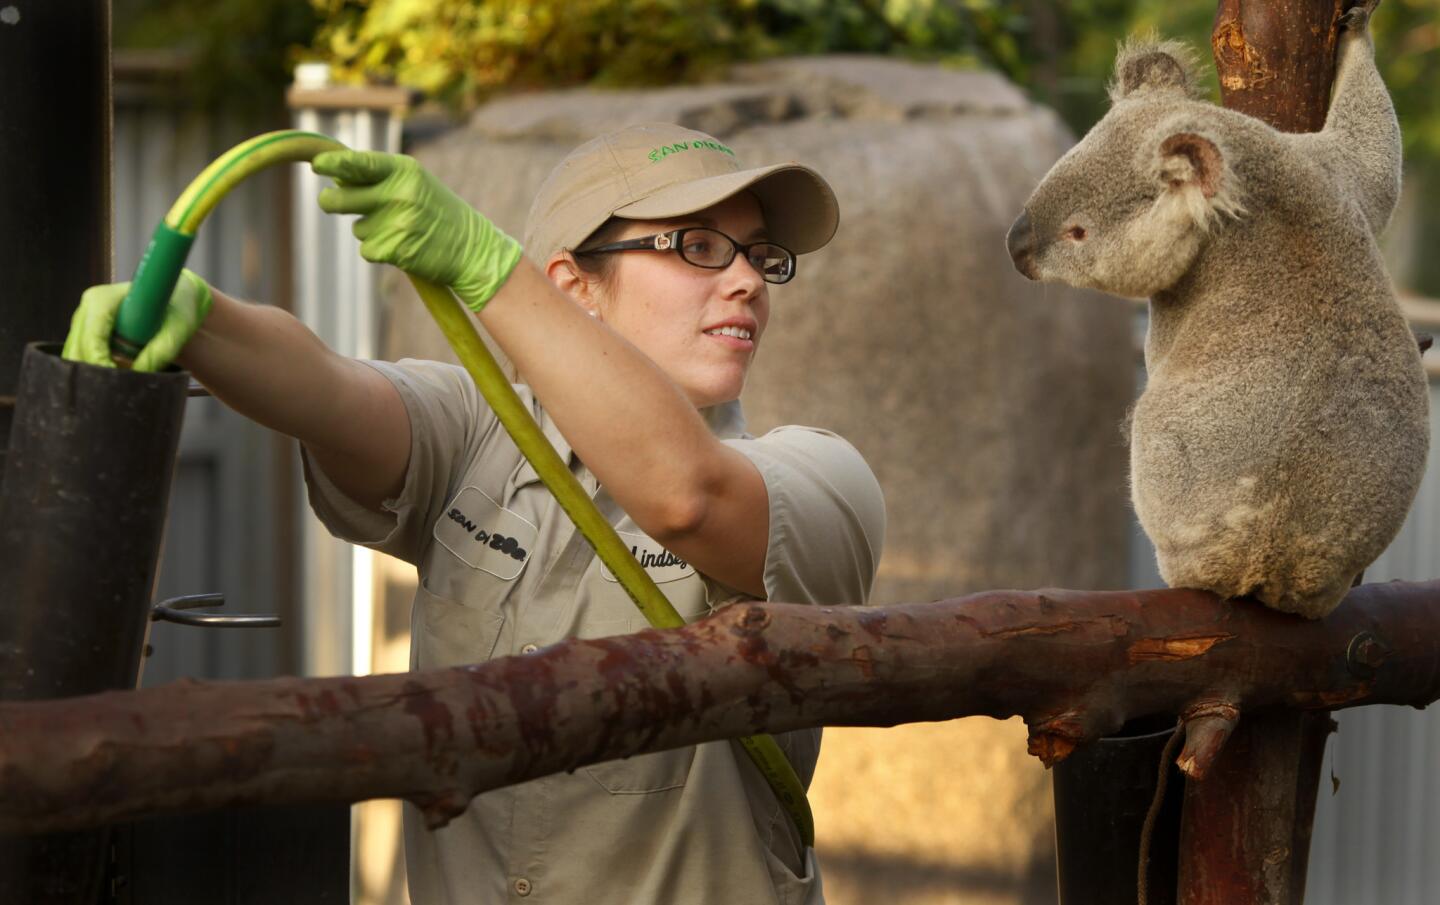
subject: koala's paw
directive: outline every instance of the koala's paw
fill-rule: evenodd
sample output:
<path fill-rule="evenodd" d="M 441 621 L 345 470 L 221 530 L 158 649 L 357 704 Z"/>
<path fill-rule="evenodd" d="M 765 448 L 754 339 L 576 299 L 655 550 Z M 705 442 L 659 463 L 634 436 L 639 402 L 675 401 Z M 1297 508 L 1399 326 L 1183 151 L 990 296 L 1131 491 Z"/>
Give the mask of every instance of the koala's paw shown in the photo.
<path fill-rule="evenodd" d="M 1367 28 L 1371 17 L 1381 0 L 1359 0 L 1341 15 L 1339 22 L 1339 31 L 1344 32 L 1364 32 Z"/>

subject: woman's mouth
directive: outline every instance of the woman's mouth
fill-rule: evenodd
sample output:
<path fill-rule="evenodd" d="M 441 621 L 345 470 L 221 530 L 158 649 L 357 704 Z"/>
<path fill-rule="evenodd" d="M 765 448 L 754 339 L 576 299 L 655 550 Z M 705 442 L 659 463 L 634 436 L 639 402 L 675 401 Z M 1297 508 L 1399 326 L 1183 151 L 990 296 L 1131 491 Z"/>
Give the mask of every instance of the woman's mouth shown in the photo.
<path fill-rule="evenodd" d="M 752 331 L 748 328 L 736 326 L 723 326 L 708 329 L 703 331 L 706 335 L 731 337 L 742 340 L 748 341 L 752 339 Z"/>

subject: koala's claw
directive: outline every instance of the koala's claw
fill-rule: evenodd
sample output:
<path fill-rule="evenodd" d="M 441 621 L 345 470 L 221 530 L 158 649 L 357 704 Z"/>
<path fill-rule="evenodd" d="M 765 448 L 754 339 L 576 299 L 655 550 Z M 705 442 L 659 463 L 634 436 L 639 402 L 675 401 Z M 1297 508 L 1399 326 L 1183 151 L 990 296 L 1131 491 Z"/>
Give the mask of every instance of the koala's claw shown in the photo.
<path fill-rule="evenodd" d="M 1338 28 L 1342 31 L 1362 31 L 1367 27 L 1372 14 L 1379 4 L 1381 0 L 1360 0 L 1341 15 Z"/>

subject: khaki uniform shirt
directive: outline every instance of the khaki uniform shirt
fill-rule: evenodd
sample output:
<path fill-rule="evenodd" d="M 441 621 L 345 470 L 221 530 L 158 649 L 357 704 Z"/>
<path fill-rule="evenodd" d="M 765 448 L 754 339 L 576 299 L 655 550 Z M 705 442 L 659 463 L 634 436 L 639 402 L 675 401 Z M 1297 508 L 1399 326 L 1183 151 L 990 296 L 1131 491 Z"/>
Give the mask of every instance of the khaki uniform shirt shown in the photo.
<path fill-rule="evenodd" d="M 562 905 L 752 903 L 815 905 L 823 901 L 816 863 L 764 779 L 734 742 L 715 742 L 590 766 L 481 794 L 465 814 L 433 833 L 407 804 L 405 830 L 410 894 L 415 905 L 498 903 Z M 397 386 L 412 423 L 412 450 L 403 490 L 377 513 L 346 499 L 307 459 L 305 471 L 312 508 L 335 535 L 416 564 L 420 578 L 412 615 L 412 669 L 436 669 L 526 653 L 563 639 L 600 637 L 642 630 L 646 621 L 537 477 L 461 368 L 433 362 L 370 363 Z M 703 412 L 716 435 L 748 456 L 764 478 L 769 498 L 769 534 L 764 576 L 767 600 L 864 604 L 884 540 L 884 508 L 879 486 L 858 452 L 834 434 L 809 428 L 783 427 L 757 439 L 745 434 L 737 402 Z M 524 386 L 516 387 L 545 434 L 684 619 L 693 620 L 742 595 L 709 579 L 653 542 L 610 500 Z M 776 737 L 804 784 L 809 785 L 818 755 L 820 730 L 803 730 Z"/>

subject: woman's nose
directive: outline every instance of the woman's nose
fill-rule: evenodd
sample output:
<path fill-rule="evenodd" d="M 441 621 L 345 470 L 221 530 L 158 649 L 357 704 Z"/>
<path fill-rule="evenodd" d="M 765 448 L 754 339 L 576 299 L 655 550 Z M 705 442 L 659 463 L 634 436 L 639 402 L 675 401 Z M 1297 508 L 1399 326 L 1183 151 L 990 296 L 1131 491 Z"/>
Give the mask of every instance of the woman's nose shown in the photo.
<path fill-rule="evenodd" d="M 764 279 L 757 267 L 745 255 L 737 254 L 725 271 L 727 278 L 734 278 L 737 282 L 736 288 L 746 288 L 747 295 L 754 296 L 764 285 Z"/>

